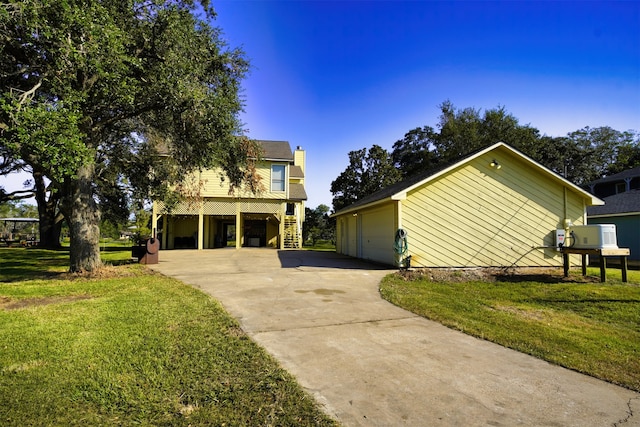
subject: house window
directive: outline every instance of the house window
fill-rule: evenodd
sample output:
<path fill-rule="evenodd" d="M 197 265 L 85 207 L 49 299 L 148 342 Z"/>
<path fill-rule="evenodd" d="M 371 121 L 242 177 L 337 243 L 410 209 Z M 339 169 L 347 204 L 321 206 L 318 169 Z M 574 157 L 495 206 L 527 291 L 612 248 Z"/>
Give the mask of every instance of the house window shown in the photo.
<path fill-rule="evenodd" d="M 626 183 L 622 182 L 623 183 L 616 183 L 616 194 L 624 193 L 626 190 Z"/>
<path fill-rule="evenodd" d="M 271 172 L 271 191 L 285 191 L 285 165 L 272 165 Z"/>

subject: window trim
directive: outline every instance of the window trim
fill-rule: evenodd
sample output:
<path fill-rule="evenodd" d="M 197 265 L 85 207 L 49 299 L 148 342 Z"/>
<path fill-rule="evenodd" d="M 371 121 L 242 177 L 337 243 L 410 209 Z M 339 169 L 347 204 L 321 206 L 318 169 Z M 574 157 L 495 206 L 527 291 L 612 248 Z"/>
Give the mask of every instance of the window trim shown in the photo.
<path fill-rule="evenodd" d="M 271 164 L 271 192 L 286 192 L 286 165 L 282 164 Z M 275 180 L 275 168 L 282 168 L 282 179 Z M 276 183 L 280 184 L 276 189 Z"/>

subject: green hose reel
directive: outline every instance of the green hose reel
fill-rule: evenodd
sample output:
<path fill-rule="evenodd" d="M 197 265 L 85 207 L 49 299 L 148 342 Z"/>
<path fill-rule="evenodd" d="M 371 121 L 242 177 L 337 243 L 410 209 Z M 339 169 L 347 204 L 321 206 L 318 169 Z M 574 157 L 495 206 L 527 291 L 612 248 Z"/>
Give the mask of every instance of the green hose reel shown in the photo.
<path fill-rule="evenodd" d="M 400 268 L 410 268 L 411 255 L 407 256 L 408 252 L 408 243 L 407 234 L 406 230 L 401 228 L 396 231 L 394 245 L 394 251 L 396 255 L 397 263 Z"/>

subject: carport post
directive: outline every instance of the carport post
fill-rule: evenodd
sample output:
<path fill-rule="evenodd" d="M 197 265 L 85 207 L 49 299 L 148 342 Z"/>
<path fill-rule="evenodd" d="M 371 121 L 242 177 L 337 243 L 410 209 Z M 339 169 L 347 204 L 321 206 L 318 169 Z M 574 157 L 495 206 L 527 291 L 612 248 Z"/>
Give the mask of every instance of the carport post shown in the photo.
<path fill-rule="evenodd" d="M 286 203 L 282 203 L 281 206 L 279 214 L 280 223 L 279 224 L 278 250 L 279 249 L 283 249 L 284 247 L 285 224 L 286 207 Z"/>
<path fill-rule="evenodd" d="M 198 250 L 202 250 L 203 248 L 203 240 L 204 222 L 203 207 L 201 206 L 199 210 L 198 219 L 198 229 L 197 242 L 197 246 Z"/>
<path fill-rule="evenodd" d="M 244 235 L 244 228 L 242 222 L 242 216 L 241 212 L 239 208 L 239 204 L 237 204 L 236 217 L 236 225 L 235 229 L 236 233 L 236 241 L 235 245 L 236 249 L 240 249 L 242 244 L 242 240 Z"/>

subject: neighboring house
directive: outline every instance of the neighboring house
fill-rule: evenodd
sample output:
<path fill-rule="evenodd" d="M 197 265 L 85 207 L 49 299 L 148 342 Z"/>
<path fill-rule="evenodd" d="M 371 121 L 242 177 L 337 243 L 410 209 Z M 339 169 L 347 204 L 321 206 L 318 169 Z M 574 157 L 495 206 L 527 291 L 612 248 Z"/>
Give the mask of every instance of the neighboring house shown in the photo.
<path fill-rule="evenodd" d="M 190 248 L 205 249 L 232 246 L 237 248 L 249 246 L 254 247 L 293 248 L 302 246 L 301 230 L 304 218 L 306 194 L 304 184 L 304 177 L 306 157 L 305 151 L 299 146 L 293 153 L 287 141 L 258 141 L 263 149 L 263 159 L 255 166 L 265 189 L 257 194 L 244 191 L 230 195 L 228 180 L 222 178 L 221 171 L 207 169 L 194 178 L 200 187 L 200 199 L 196 202 L 182 202 L 168 211 L 162 202 L 153 202 L 152 227 L 157 231 L 161 244 L 161 248 L 168 249 Z"/>
<path fill-rule="evenodd" d="M 406 253 L 401 257 L 411 256 L 411 267 L 534 266 L 562 266 L 562 257 L 555 248 L 555 230 L 586 223 L 586 207 L 604 203 L 597 198 L 504 143 L 499 143 L 474 153 L 447 167 L 391 186 L 367 197 L 333 214 L 337 221 L 336 238 L 336 252 L 387 264 L 398 264 L 400 251 L 405 245 L 396 233 L 400 228 L 406 233 Z"/>
<path fill-rule="evenodd" d="M 592 194 L 604 200 L 605 204 L 601 206 L 595 206 L 587 208 L 588 224 L 612 224 L 616 225 L 618 247 L 630 248 L 629 260 L 640 260 L 640 166 L 593 181 L 586 186 Z"/>
<path fill-rule="evenodd" d="M 588 184 L 585 188 L 588 188 L 591 193 L 600 198 L 603 198 L 637 189 L 640 189 L 640 166 L 619 173 L 596 180 Z"/>

